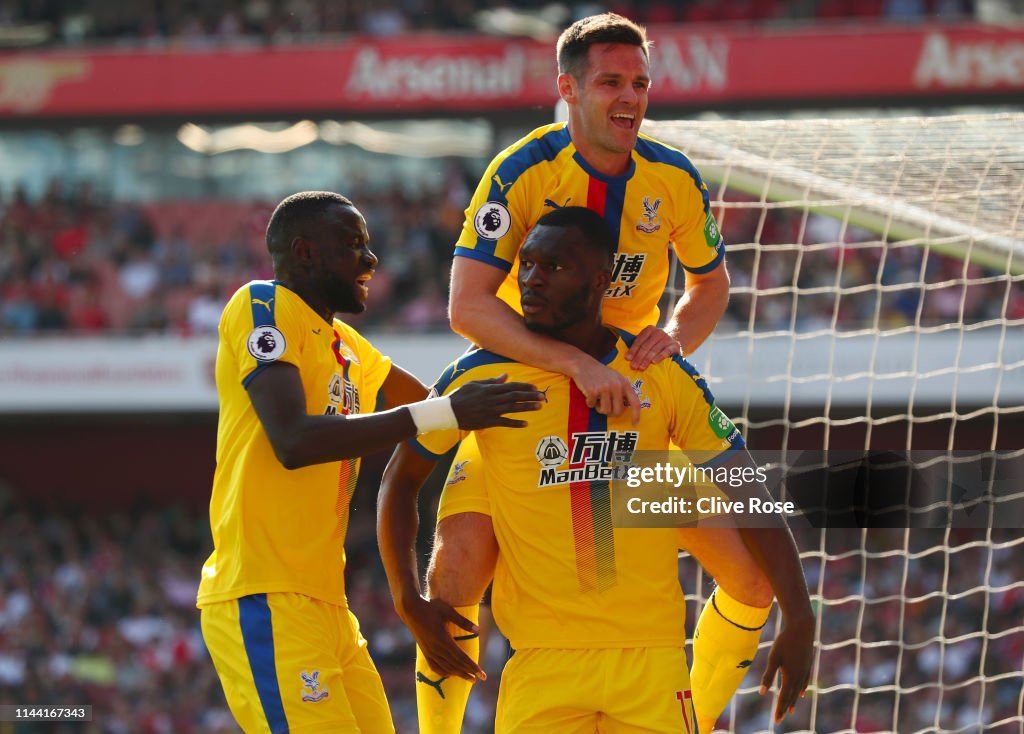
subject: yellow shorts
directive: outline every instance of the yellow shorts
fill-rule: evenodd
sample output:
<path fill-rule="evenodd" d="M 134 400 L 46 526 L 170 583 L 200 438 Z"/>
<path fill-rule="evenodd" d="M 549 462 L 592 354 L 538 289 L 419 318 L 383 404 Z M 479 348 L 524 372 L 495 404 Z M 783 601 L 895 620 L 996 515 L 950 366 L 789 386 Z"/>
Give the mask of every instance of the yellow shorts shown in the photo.
<path fill-rule="evenodd" d="M 502 673 L 497 708 L 495 734 L 548 734 L 552 732 L 565 734 L 697 734 L 685 652 L 683 648 L 533 649 L 516 650 Z"/>
<path fill-rule="evenodd" d="M 476 512 L 490 516 L 492 512 L 489 497 L 485 483 L 482 461 L 475 434 L 470 433 L 461 442 L 451 466 L 439 500 L 438 521 L 450 516 L 467 512 Z"/>
<path fill-rule="evenodd" d="M 355 616 L 346 608 L 294 593 L 267 593 L 209 605 L 201 609 L 201 630 L 223 687 L 228 704 L 239 725 L 247 734 L 297 732 L 391 733 L 395 731 L 381 679 L 369 655 Z"/>

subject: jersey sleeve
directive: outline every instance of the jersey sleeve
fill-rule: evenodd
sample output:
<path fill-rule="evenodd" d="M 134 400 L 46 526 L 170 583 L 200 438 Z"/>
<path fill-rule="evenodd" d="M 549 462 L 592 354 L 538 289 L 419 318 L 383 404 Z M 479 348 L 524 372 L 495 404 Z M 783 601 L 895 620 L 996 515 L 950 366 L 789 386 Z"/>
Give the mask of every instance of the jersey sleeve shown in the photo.
<path fill-rule="evenodd" d="M 340 321 L 335 320 L 334 328 L 339 331 L 344 331 L 346 340 L 351 345 L 362 368 L 362 374 L 365 388 L 370 396 L 376 396 L 386 379 L 391 369 L 392 363 L 391 358 L 383 354 L 371 343 L 356 330 Z"/>
<path fill-rule="evenodd" d="M 480 181 L 465 214 L 463 228 L 454 252 L 456 257 L 465 257 L 489 264 L 507 273 L 511 271 L 526 233 L 530 220 L 527 202 L 530 183 L 517 174 L 516 160 L 504 165 L 514 153 L 505 150 L 491 162 Z"/>
<path fill-rule="evenodd" d="M 676 205 L 681 209 L 676 214 L 677 225 L 671 234 L 673 247 L 680 262 L 687 271 L 697 274 L 709 272 L 718 267 L 724 258 L 725 244 L 711 210 L 708 189 L 695 168 L 686 160 L 686 166 L 678 172 L 682 179 L 682 193 Z"/>
<path fill-rule="evenodd" d="M 226 306 L 220 325 L 221 345 L 229 345 L 236 357 L 235 364 L 239 381 L 245 386 L 267 366 L 276 362 L 284 362 L 299 366 L 305 333 L 301 323 L 294 312 L 284 303 L 279 303 L 275 285 L 270 282 L 254 282 L 240 288 Z"/>
<path fill-rule="evenodd" d="M 685 358 L 677 356 L 665 362 L 672 409 L 669 425 L 673 442 L 689 455 L 696 466 L 714 464 L 723 459 L 729 453 L 746 446 L 743 437 L 723 411 L 715 405 L 715 400 L 705 380 Z"/>
<path fill-rule="evenodd" d="M 481 349 L 474 349 L 464 354 L 448 366 L 434 384 L 430 392 L 431 397 L 448 395 L 468 381 L 492 378 L 503 373 L 509 373 L 509 367 L 518 364 L 503 356 Z M 430 459 L 436 460 L 461 441 L 469 432 L 458 429 L 449 429 L 425 434 L 410 440 L 410 445 L 422 455 Z M 513 380 L 522 379 L 518 376 L 509 375 Z"/>

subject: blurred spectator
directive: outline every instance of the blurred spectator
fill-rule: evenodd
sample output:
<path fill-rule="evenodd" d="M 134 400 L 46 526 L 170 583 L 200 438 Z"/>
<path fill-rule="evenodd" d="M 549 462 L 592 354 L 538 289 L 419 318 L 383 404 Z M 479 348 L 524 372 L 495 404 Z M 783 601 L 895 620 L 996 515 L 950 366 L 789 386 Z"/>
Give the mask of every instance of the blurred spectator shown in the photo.
<path fill-rule="evenodd" d="M 106 331 L 110 326 L 110 321 L 103 306 L 99 285 L 95 278 L 90 278 L 76 286 L 72 293 L 69 303 L 69 315 L 71 328 L 76 332 L 97 334 Z"/>
<path fill-rule="evenodd" d="M 362 30 L 370 36 L 383 37 L 398 36 L 407 30 L 406 18 L 391 0 L 375 0 L 364 13 L 361 25 Z"/>
<path fill-rule="evenodd" d="M 136 245 L 129 248 L 126 261 L 121 265 L 119 273 L 120 284 L 123 292 L 133 300 L 142 300 L 148 298 L 156 289 L 160 281 L 159 267 L 147 249 L 141 246 Z"/>
<path fill-rule="evenodd" d="M 436 281 L 429 280 L 424 282 L 418 295 L 403 308 L 399 315 L 399 322 L 401 327 L 409 331 L 419 332 L 437 328 L 439 324 L 447 323 L 447 298 Z"/>
<path fill-rule="evenodd" d="M 884 15 L 887 19 L 898 20 L 917 20 L 923 18 L 926 13 L 926 5 L 924 0 L 887 0 L 884 4 Z"/>
<path fill-rule="evenodd" d="M 171 319 L 165 304 L 159 294 L 153 293 L 133 307 L 129 324 L 131 330 L 137 332 L 162 332 L 167 331 L 171 324 Z"/>
<path fill-rule="evenodd" d="M 30 282 L 25 277 L 15 277 L 8 282 L 2 292 L 2 301 L 0 301 L 0 326 L 3 330 L 23 334 L 31 333 L 37 329 L 39 318 L 39 309 L 33 295 Z"/>
<path fill-rule="evenodd" d="M 190 333 L 216 335 L 218 331 L 219 321 L 225 303 L 230 294 L 222 294 L 220 283 L 215 280 L 211 279 L 204 288 L 200 288 L 198 292 L 188 305 L 187 319 Z"/>

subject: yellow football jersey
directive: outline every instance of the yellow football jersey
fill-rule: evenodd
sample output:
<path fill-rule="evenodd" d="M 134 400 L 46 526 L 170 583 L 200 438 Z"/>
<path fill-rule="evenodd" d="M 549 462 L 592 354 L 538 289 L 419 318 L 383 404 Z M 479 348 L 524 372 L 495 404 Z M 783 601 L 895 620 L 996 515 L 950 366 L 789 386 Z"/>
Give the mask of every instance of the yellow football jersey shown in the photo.
<path fill-rule="evenodd" d="M 392 363 L 352 328 L 336 319 L 331 327 L 296 294 L 275 281 L 254 281 L 236 291 L 222 314 L 215 378 L 220 400 L 215 473 L 210 508 L 214 550 L 202 569 L 198 606 L 263 592 L 295 592 L 343 606 L 346 602 L 343 576 L 349 504 L 357 477 L 359 459 L 320 464 L 289 471 L 278 461 L 247 394 L 246 385 L 266 366 L 278 360 L 299 368 L 309 414 L 354 414 L 373 411 L 378 393 Z"/>
<path fill-rule="evenodd" d="M 542 409 L 529 415 L 526 429 L 492 428 L 475 432 L 482 458 L 480 467 L 458 467 L 452 481 L 463 473 L 482 471 L 489 493 L 493 523 L 500 550 L 492 594 L 494 617 L 514 648 L 551 647 L 555 648 L 681 646 L 685 641 L 685 605 L 678 579 L 677 533 L 674 528 L 613 528 L 611 483 L 598 470 L 611 462 L 628 462 L 636 450 L 668 450 L 670 440 L 687 450 L 700 451 L 705 463 L 744 444 L 742 437 L 717 407 L 703 377 L 682 357 L 661 361 L 642 372 L 631 369 L 624 355 L 634 337 L 623 332 L 604 362 L 627 377 L 642 400 L 641 422 L 633 427 L 628 412 L 611 418 L 588 408 L 585 397 L 567 377 L 506 359 L 486 350 L 472 351 L 449 366 L 434 388 L 444 395 L 467 381 L 508 373 L 508 380 L 530 382 L 545 392 L 547 400 Z M 452 430 L 421 435 L 411 445 L 425 455 L 436 459 L 461 439 L 462 432 Z"/>
<path fill-rule="evenodd" d="M 484 174 L 470 204 L 454 255 L 482 261 L 510 273 L 499 289 L 498 296 L 521 314 L 517 281 L 519 247 L 537 220 L 552 209 L 570 205 L 587 207 L 602 215 L 618 240 L 612 282 L 606 292 L 603 307 L 605 322 L 634 334 L 659 321 L 659 304 L 670 272 L 669 247 L 673 247 L 682 265 L 691 272 L 704 273 L 718 267 L 724 256 L 724 245 L 710 208 L 708 191 L 694 165 L 679 151 L 641 134 L 633 151 L 629 170 L 621 176 L 608 177 L 593 169 L 577 152 L 564 122 L 539 128 L 497 155 Z"/>

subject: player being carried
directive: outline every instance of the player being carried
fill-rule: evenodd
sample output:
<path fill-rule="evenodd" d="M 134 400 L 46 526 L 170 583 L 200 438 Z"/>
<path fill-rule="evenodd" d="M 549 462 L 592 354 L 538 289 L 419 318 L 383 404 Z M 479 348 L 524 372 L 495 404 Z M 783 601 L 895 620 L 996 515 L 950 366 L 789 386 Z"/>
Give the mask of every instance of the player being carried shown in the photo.
<path fill-rule="evenodd" d="M 247 283 L 230 298 L 221 320 L 215 375 L 220 402 L 216 468 L 210 510 L 214 551 L 204 565 L 198 596 L 203 634 L 234 716 L 245 732 L 275 731 L 394 732 L 381 681 L 346 599 L 344 541 L 360 457 L 427 431 L 442 428 L 522 427 L 523 422 L 501 417 L 505 413 L 536 409 L 542 396 L 530 385 L 504 383 L 503 378 L 467 385 L 448 399 L 424 400 L 427 390 L 418 380 L 394 364 L 334 314 L 362 312 L 377 259 L 370 249 L 365 220 L 349 199 L 330 192 L 302 192 L 282 200 L 271 217 L 266 237 L 276 279 Z M 372 414 L 379 391 L 391 410 Z"/>
<path fill-rule="evenodd" d="M 543 215 L 522 246 L 518 274 L 524 325 L 533 332 L 574 346 L 636 385 L 644 400 L 638 422 L 626 413 L 611 417 L 592 408 L 577 385 L 564 375 L 518 362 L 484 349 L 471 351 L 449 366 L 433 388 L 444 395 L 468 381 L 505 373 L 542 389 L 547 401 L 521 432 L 496 428 L 476 432 L 482 477 L 489 489 L 490 511 L 478 526 L 475 550 L 496 566 L 492 602 L 494 617 L 514 650 L 502 676 L 495 729 L 498 733 L 695 732 L 693 703 L 685 653 L 685 602 L 678 578 L 678 528 L 618 528 L 612 522 L 613 493 L 608 479 L 580 480 L 571 469 L 606 469 L 613 454 L 617 463 L 629 463 L 637 451 L 666 451 L 671 442 L 700 455 L 700 466 L 753 467 L 739 431 L 721 432 L 713 396 L 696 370 L 679 354 L 638 371 L 625 356 L 637 338 L 602 324 L 601 303 L 614 274 L 615 240 L 601 217 L 587 208 L 569 206 Z M 438 459 L 467 433 L 449 429 L 400 445 L 386 469 L 380 497 L 377 538 L 399 616 L 415 623 L 411 610 L 423 604 L 414 552 L 416 494 Z M 812 642 L 815 623 L 793 538 L 779 516 L 769 517 L 773 529 L 739 529 L 775 589 L 786 619 L 761 683 L 768 686 L 782 670 L 777 717 L 790 710 L 808 682 L 809 669 L 798 652 Z M 460 679 L 420 672 L 417 678 L 439 698 L 447 696 Z M 462 673 L 469 670 L 456 649 L 440 651 L 440 663 Z M 745 487 L 748 495 L 768 499 L 763 483 Z M 413 518 L 408 524 L 397 524 L 393 518 Z"/>
<path fill-rule="evenodd" d="M 544 213 L 569 205 L 586 206 L 602 216 L 616 239 L 614 263 L 603 306 L 604 322 L 637 335 L 626 355 L 632 367 L 641 371 L 660 360 L 694 351 L 711 332 L 727 305 L 729 282 L 724 263 L 724 245 L 710 208 L 708 191 L 696 169 L 681 152 L 638 133 L 647 108 L 650 72 L 645 30 L 625 18 L 609 13 L 580 19 L 563 32 L 557 43 L 558 91 L 568 110 L 568 123 L 540 127 L 495 157 L 484 174 L 469 207 L 452 268 L 450 315 L 453 329 L 487 350 L 569 377 L 597 412 L 616 417 L 626 409 L 638 420 L 641 404 L 629 380 L 574 345 L 526 329 L 521 318 L 516 278 L 517 252 L 527 232 Z M 700 729 L 708 733 L 746 673 L 771 607 L 774 590 L 753 556 L 783 541 L 766 536 L 743 539 L 733 528 L 682 530 L 680 542 L 719 584 L 698 620 L 693 667 L 694 692 Z M 428 595 L 432 603 L 408 606 L 407 619 L 420 646 L 417 661 L 419 679 L 450 675 L 483 676 L 474 659 L 458 652 L 445 627 L 449 621 L 473 629 L 479 609 L 479 588 L 489 581 L 495 570 L 477 544 L 490 527 L 488 489 L 480 477 L 481 467 L 473 435 L 464 440 L 453 465 L 461 474 L 444 488 Z M 425 734 L 457 733 L 469 690 L 469 683 L 451 686 L 443 699 L 425 684 L 417 684 L 421 731 Z M 686 292 L 675 306 L 664 330 L 657 328 L 660 301 L 670 270 L 670 247 L 674 250 L 686 273 Z M 811 642 L 801 639 L 801 649 L 787 651 L 784 661 L 796 678 L 811 662 Z M 476 639 L 457 643 L 475 657 Z"/>

